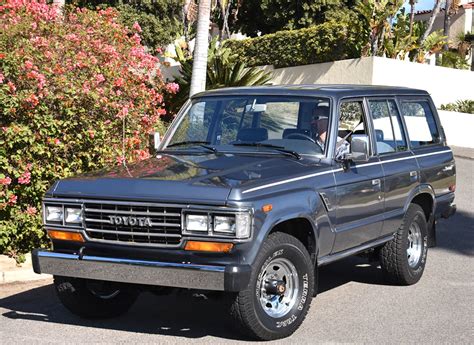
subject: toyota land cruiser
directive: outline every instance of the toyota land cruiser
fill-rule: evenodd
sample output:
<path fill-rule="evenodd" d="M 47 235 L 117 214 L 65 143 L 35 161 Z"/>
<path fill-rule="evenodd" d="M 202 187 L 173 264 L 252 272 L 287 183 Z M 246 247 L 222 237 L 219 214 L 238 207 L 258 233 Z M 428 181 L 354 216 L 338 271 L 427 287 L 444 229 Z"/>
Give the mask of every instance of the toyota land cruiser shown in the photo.
<path fill-rule="evenodd" d="M 426 264 L 428 247 L 436 244 L 436 219 L 454 214 L 455 163 L 431 98 L 426 91 L 392 87 L 335 85 L 301 85 L 219 89 L 194 95 L 182 109 L 170 127 L 153 157 L 137 163 L 57 181 L 45 195 L 43 209 L 44 227 L 52 241 L 53 250 L 34 250 L 34 272 L 52 274 L 59 299 L 72 313 L 88 318 L 111 317 L 127 311 L 143 288 L 165 293 L 175 288 L 219 292 L 229 303 L 230 312 L 241 329 L 258 339 L 269 340 L 289 336 L 300 326 L 316 293 L 318 267 L 355 254 L 368 253 L 379 260 L 382 273 L 394 284 L 411 285 L 421 278 Z"/>

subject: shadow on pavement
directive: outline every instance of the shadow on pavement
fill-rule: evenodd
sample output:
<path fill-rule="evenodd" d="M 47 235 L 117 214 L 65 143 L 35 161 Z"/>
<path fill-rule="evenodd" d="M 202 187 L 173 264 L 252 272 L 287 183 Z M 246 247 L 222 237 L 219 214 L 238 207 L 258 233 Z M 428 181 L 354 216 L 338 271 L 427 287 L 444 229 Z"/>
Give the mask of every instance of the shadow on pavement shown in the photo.
<path fill-rule="evenodd" d="M 1 316 L 11 319 L 17 319 L 82 326 L 142 333 L 166 335 L 190 338 L 198 338 L 210 336 L 227 339 L 249 340 L 232 327 L 232 321 L 229 316 L 222 300 L 205 299 L 193 297 L 189 294 L 174 294 L 170 296 L 157 296 L 147 292 L 143 293 L 128 313 L 117 318 L 104 320 L 90 320 L 82 319 L 73 315 L 62 306 L 56 296 L 53 285 L 47 285 L 10 296 L 0 301 L 0 307 L 9 310 Z M 320 294 L 352 281 L 356 281 L 368 284 L 384 284 L 380 271 L 376 266 L 367 264 L 367 259 L 355 257 L 321 268 L 320 276 Z"/>
<path fill-rule="evenodd" d="M 437 248 L 453 252 L 459 254 L 474 257 L 474 213 L 470 213 L 458 210 L 454 216 L 448 219 L 442 219 L 438 221 L 437 228 Z"/>
<path fill-rule="evenodd" d="M 207 336 L 229 339 L 249 340 L 232 328 L 232 324 L 221 302 L 217 300 L 205 300 L 201 298 L 195 298 L 188 294 L 167 296 L 156 296 L 148 292 L 142 293 L 130 311 L 124 315 L 116 318 L 101 320 L 89 320 L 80 318 L 72 314 L 62 306 L 55 294 L 53 285 L 48 285 L 17 294 L 6 298 L 0 301 L 0 307 L 10 310 L 1 315 L 8 318 L 63 324 L 150 334 L 155 334 L 193 338 L 199 338 Z"/>

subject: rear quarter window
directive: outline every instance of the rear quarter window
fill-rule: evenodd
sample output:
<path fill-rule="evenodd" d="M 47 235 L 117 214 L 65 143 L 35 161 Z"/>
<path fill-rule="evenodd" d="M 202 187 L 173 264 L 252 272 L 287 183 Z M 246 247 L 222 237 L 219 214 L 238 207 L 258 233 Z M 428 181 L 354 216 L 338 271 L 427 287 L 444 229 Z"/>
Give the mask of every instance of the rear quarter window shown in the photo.
<path fill-rule="evenodd" d="M 415 148 L 438 143 L 440 142 L 440 134 L 432 111 L 428 101 L 426 100 L 403 100 L 401 103 L 401 110 L 406 126 L 410 143 L 413 148 Z"/>

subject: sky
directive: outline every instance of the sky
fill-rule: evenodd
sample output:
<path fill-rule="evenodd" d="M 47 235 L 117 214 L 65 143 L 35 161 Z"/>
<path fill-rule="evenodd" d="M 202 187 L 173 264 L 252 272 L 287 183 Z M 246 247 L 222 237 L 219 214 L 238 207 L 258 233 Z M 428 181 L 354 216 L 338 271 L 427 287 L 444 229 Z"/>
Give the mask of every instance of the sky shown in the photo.
<path fill-rule="evenodd" d="M 418 0 L 417 5 L 416 3 L 415 11 L 426 10 L 430 10 L 433 8 L 435 0 Z M 409 13 L 409 10 L 410 6 L 408 1 L 406 1 L 405 6 Z"/>

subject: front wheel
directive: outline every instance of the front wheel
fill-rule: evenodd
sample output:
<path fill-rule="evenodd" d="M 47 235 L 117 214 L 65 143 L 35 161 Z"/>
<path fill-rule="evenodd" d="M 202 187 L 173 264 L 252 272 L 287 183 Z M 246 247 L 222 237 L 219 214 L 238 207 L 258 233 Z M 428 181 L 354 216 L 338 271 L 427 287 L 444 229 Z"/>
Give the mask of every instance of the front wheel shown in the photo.
<path fill-rule="evenodd" d="M 314 268 L 308 252 L 302 243 L 293 236 L 283 233 L 273 233 L 265 241 L 257 258 L 251 276 L 249 286 L 244 290 L 232 296 L 231 314 L 236 320 L 240 329 L 252 337 L 261 340 L 273 340 L 289 336 L 301 325 L 309 309 L 314 288 Z"/>
<path fill-rule="evenodd" d="M 418 204 L 411 204 L 408 208 L 403 220 L 403 222 L 393 239 L 385 244 L 380 251 L 381 267 L 384 274 L 391 282 L 402 285 L 412 285 L 419 281 L 424 271 L 427 255 L 428 243 L 428 230 L 427 223 L 423 209 Z"/>
<path fill-rule="evenodd" d="M 54 283 L 58 297 L 65 307 L 74 314 L 84 318 L 89 318 L 93 319 L 100 318 L 106 318 L 118 316 L 126 312 L 134 303 L 138 295 L 138 290 L 125 284 L 76 278 L 54 276 Z"/>

